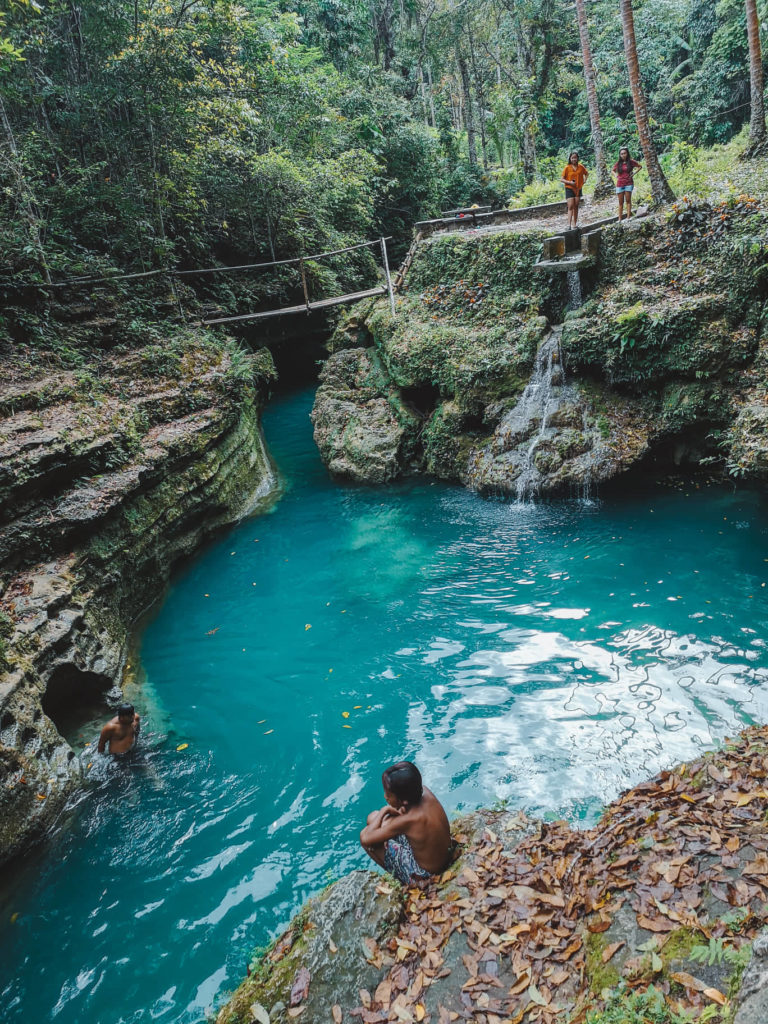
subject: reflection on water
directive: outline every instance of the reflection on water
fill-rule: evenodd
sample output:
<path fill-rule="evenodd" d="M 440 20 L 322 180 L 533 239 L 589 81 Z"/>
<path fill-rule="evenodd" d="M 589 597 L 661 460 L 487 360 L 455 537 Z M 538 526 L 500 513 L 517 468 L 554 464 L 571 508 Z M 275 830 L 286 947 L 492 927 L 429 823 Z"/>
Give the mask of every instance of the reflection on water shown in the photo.
<path fill-rule="evenodd" d="M 142 669 L 129 691 L 146 721 L 140 750 L 120 763 L 84 751 L 92 783 L 54 847 L 16 870 L 0 895 L 0 996 L 7 1021 L 48 1020 L 81 1024 L 158 1020 L 197 1023 L 240 977 L 253 947 L 264 943 L 307 895 L 364 860 L 356 845 L 365 812 L 381 804 L 380 769 L 392 760 L 411 756 L 452 811 L 505 800 L 539 813 L 592 822 L 603 802 L 650 773 L 716 742 L 751 720 L 768 720 L 768 658 L 765 651 L 767 520 L 757 494 L 653 494 L 653 498 L 526 505 L 482 500 L 460 489 L 419 480 L 383 490 L 341 487 L 329 481 L 311 445 L 307 395 L 278 402 L 267 416 L 267 434 L 289 486 L 272 514 L 243 523 L 187 566 L 143 634 Z"/>

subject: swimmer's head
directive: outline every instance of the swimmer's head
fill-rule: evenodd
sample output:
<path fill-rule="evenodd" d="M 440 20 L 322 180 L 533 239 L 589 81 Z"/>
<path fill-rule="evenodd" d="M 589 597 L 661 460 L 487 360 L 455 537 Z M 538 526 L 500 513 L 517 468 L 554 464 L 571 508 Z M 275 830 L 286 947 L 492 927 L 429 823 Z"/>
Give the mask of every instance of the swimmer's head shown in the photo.
<path fill-rule="evenodd" d="M 122 703 L 117 710 L 117 715 L 118 719 L 129 719 L 132 721 L 135 713 L 133 704 Z"/>
<path fill-rule="evenodd" d="M 392 765 L 383 772 L 382 779 L 387 801 L 392 806 L 397 807 L 407 804 L 413 807 L 421 802 L 423 795 L 422 777 L 418 769 L 412 762 L 402 761 Z"/>

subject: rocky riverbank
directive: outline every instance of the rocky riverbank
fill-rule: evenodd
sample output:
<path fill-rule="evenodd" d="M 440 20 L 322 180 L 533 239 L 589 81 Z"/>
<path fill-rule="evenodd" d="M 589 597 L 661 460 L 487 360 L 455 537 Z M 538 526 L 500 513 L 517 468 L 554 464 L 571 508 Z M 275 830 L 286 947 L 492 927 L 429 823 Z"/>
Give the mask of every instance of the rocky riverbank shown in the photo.
<path fill-rule="evenodd" d="M 733 476 L 765 478 L 767 459 L 768 388 L 763 335 L 767 216 L 757 201 L 732 195 L 717 205 L 684 203 L 658 216 L 604 228 L 595 267 L 581 271 L 582 306 L 569 310 L 565 275 L 533 272 L 543 237 L 540 231 L 438 236 L 419 247 L 394 319 L 382 300 L 352 310 L 332 339 L 313 414 L 316 442 L 330 471 L 360 481 L 380 482 L 422 470 L 489 493 L 567 493 L 617 476 L 640 464 L 668 468 L 715 464 Z"/>
<path fill-rule="evenodd" d="M 83 765 L 58 728 L 76 718 L 78 705 L 93 703 L 120 683 L 132 621 L 161 594 L 175 560 L 192 551 L 211 531 L 247 513 L 276 486 L 261 434 L 258 412 L 275 370 L 266 349 L 254 356 L 186 329 L 158 344 L 139 344 L 109 352 L 91 350 L 82 369 L 66 369 L 49 349 L 42 353 L 23 346 L 2 352 L 9 382 L 0 395 L 0 862 L 17 853 L 55 821 L 71 792 L 81 784 Z"/>
<path fill-rule="evenodd" d="M 663 773 L 617 798 L 594 829 L 577 832 L 566 823 L 533 821 L 520 812 L 481 812 L 454 823 L 454 835 L 461 844 L 461 857 L 427 888 L 402 891 L 387 876 L 355 871 L 309 903 L 268 950 L 253 961 L 250 975 L 218 1015 L 216 1024 L 282 1024 L 287 1021 L 380 1024 L 387 1021 L 492 1024 L 578 1024 L 588 1019 L 592 1024 L 675 1024 L 682 1020 L 706 1020 L 713 1024 L 763 1024 L 768 1017 L 766 939 L 759 938 L 750 964 L 752 944 L 768 919 L 768 789 L 768 727 L 749 729 L 723 749 Z"/>

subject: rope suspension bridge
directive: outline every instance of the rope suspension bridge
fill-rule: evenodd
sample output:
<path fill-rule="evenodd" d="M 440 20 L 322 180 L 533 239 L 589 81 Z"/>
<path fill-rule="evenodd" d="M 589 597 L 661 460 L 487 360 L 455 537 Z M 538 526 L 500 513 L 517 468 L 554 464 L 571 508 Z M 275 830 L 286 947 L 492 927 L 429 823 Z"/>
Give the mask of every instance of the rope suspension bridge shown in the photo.
<path fill-rule="evenodd" d="M 339 249 L 266 262 L 229 266 L 223 265 L 192 269 L 159 268 L 147 271 L 76 277 L 54 282 L 26 282 L 29 287 L 53 290 L 112 282 L 164 277 L 170 281 L 181 318 L 187 320 L 175 283 L 176 279 L 208 275 L 267 270 L 272 268 L 294 266 L 298 268 L 303 299 L 302 303 L 231 315 L 213 316 L 193 321 L 198 327 L 261 321 L 286 315 L 304 314 L 387 294 L 392 315 L 396 314 L 395 293 L 400 291 L 421 243 L 434 234 L 472 229 L 501 228 L 514 224 L 520 226 L 524 222 L 535 223 L 543 218 L 564 212 L 564 201 L 520 209 L 494 211 L 487 207 L 473 207 L 447 211 L 437 220 L 416 223 L 411 244 L 393 280 L 390 270 L 387 246 L 392 236 L 361 242 Z M 311 299 L 307 271 L 307 263 L 346 254 L 357 250 L 376 247 L 380 249 L 382 270 L 384 282 L 368 288 L 329 297 Z M 604 219 L 591 225 L 595 228 L 609 221 Z"/>
<path fill-rule="evenodd" d="M 222 273 L 242 272 L 268 269 L 283 266 L 298 266 L 304 301 L 300 304 L 233 315 L 202 319 L 196 322 L 200 327 L 262 320 L 290 314 L 307 313 L 382 295 L 388 295 L 391 312 L 395 315 L 394 287 L 389 265 L 387 243 L 392 238 L 388 236 L 339 249 L 315 254 L 259 263 L 234 266 L 217 266 L 190 270 L 162 269 L 132 273 L 73 278 L 39 286 L 51 289 L 89 285 L 109 282 L 164 277 L 172 279 Z M 311 300 L 306 269 L 307 263 L 370 247 L 379 247 L 385 283 L 369 288 L 331 297 Z M 181 304 L 177 294 L 177 300 L 181 312 Z"/>

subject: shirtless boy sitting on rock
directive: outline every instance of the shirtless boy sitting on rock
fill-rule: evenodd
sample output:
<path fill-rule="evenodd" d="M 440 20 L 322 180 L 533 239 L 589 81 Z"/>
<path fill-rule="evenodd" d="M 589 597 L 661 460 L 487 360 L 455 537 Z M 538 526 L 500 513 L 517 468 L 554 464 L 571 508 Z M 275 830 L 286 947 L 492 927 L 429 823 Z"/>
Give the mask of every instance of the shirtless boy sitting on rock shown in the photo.
<path fill-rule="evenodd" d="M 98 752 L 104 754 L 108 742 L 110 754 L 125 754 L 133 748 L 139 733 L 140 725 L 140 716 L 136 714 L 133 705 L 127 704 L 121 704 L 117 710 L 117 714 L 102 729 L 98 743 Z"/>
<path fill-rule="evenodd" d="M 361 845 L 368 855 L 402 884 L 407 885 L 443 871 L 449 862 L 452 848 L 449 823 L 443 807 L 431 791 L 423 786 L 420 772 L 412 762 L 402 761 L 385 770 L 382 777 L 386 806 L 368 815 L 367 824 L 360 834 Z"/>

